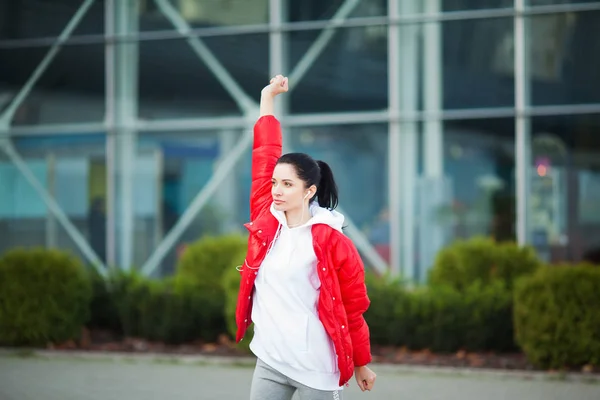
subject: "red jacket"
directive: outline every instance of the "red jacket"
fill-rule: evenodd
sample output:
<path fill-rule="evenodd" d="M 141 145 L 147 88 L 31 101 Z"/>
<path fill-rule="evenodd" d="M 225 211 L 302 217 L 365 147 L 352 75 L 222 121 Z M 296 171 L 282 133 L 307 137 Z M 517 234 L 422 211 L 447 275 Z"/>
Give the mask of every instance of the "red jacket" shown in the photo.
<path fill-rule="evenodd" d="M 315 224 L 312 228 L 314 250 L 317 258 L 317 265 L 321 286 L 318 304 L 318 316 L 334 344 L 340 372 L 340 386 L 345 384 L 352 378 L 355 366 L 362 366 L 371 362 L 369 329 L 363 316 L 370 304 L 364 280 L 364 267 L 358 252 L 350 239 L 340 232 L 325 224 Z M 280 124 L 274 116 L 263 116 L 254 125 L 254 142 L 252 152 L 252 180 L 250 200 L 250 222 L 244 224 L 249 231 L 247 255 L 241 270 L 241 280 L 237 303 L 236 316 L 237 329 L 236 342 L 240 341 L 251 323 L 252 299 L 254 284 L 259 268 L 276 233 L 279 223 L 269 210 L 272 202 L 271 187 L 271 180 L 276 163 L 282 152 L 282 138 Z"/>

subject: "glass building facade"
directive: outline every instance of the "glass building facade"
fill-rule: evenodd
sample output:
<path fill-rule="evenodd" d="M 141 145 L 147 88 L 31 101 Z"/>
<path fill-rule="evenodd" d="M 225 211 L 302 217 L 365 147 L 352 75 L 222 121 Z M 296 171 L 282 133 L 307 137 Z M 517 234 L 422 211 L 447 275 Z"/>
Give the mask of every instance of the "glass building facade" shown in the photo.
<path fill-rule="evenodd" d="M 42 246 L 69 249 L 101 270 L 105 267 L 138 268 L 147 274 L 170 274 L 183 247 L 202 235 L 239 231 L 248 218 L 251 130 L 256 119 L 260 90 L 274 73 L 288 74 L 292 90 L 278 101 L 278 110 L 285 132 L 284 151 L 303 151 L 330 163 L 337 177 L 349 234 L 371 267 L 423 281 L 437 251 L 454 240 L 481 235 L 532 244 L 548 262 L 600 259 L 600 1 L 552 0 L 55 0 L 0 0 L 0 252 L 19 246 Z"/>

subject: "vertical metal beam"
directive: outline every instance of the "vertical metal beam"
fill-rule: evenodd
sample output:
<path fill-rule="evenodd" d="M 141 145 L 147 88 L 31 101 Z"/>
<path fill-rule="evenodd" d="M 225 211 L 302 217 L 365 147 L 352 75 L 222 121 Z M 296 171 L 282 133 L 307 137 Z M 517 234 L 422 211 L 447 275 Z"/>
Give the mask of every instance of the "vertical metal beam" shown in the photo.
<path fill-rule="evenodd" d="M 388 139 L 388 173 L 390 233 L 390 274 L 396 278 L 401 272 L 401 197 L 402 190 L 401 183 L 401 169 L 402 163 L 400 158 L 401 140 L 401 134 L 400 121 L 396 117 L 389 122 Z M 400 111 L 401 80 L 400 73 L 401 58 L 400 49 L 400 25 L 391 23 L 388 27 L 388 105 L 391 115 L 398 115 Z M 390 18 L 397 18 L 400 14 L 399 4 L 397 0 L 388 0 L 388 14 Z"/>
<path fill-rule="evenodd" d="M 402 277 L 408 281 L 413 281 L 415 277 L 415 197 L 417 173 L 417 123 L 413 121 L 400 121 L 394 118 L 389 127 L 390 198 L 391 238 L 391 275 L 398 275 L 401 270 Z M 389 105 L 393 116 L 400 112 L 409 114 L 416 112 L 418 96 L 418 25 L 395 26 L 389 25 L 389 59 L 388 64 L 390 88 Z M 399 2 L 395 0 L 388 0 L 388 13 L 390 18 L 413 14 L 418 10 L 416 2 Z"/>
<path fill-rule="evenodd" d="M 443 177 L 444 169 L 443 136 L 442 122 L 440 118 L 442 108 L 443 92 L 443 72 L 441 34 L 442 21 L 433 21 L 423 24 L 424 41 L 423 56 L 423 65 L 425 72 L 422 78 L 424 99 L 424 111 L 436 116 L 425 121 L 424 142 L 424 170 L 426 177 L 437 178 Z M 441 11 L 440 0 L 425 0 L 423 4 L 425 8 L 424 13 L 428 15 L 436 15 Z"/>
<path fill-rule="evenodd" d="M 61 33 L 27 81 L 13 99 L 9 106 L 4 111 L 0 117 L 0 126 L 9 126 L 16 111 L 31 91 L 36 83 L 54 59 L 60 50 L 63 42 L 68 39 L 79 24 L 89 9 L 93 4 L 95 0 L 84 0 L 82 4 L 65 27 Z"/>
<path fill-rule="evenodd" d="M 106 199 L 105 203 L 106 217 L 106 259 L 107 265 L 115 268 L 116 264 L 116 179 L 116 155 L 114 154 L 116 150 L 115 123 L 115 118 L 116 80 L 114 68 L 115 62 L 115 49 L 116 43 L 108 40 L 116 30 L 115 26 L 116 22 L 114 0 L 107 0 L 105 4 L 105 38 L 106 42 L 105 49 L 105 115 L 106 136 L 105 149 L 106 171 Z"/>
<path fill-rule="evenodd" d="M 529 242 L 529 206 L 528 202 L 530 193 L 531 141 L 530 134 L 530 118 L 524 114 L 529 103 L 529 76 L 528 49 L 527 42 L 529 38 L 527 27 L 528 22 L 524 14 L 526 6 L 526 0 L 515 0 L 514 41 L 515 54 L 514 59 L 515 83 L 515 105 L 517 117 L 515 123 L 516 185 L 517 231 L 517 240 L 520 245 L 524 245 Z"/>
<path fill-rule="evenodd" d="M 227 179 L 220 184 L 218 189 L 215 194 L 214 204 L 218 205 L 219 208 L 227 212 L 227 216 L 221 221 L 226 223 L 226 230 L 230 229 L 233 222 L 238 221 L 236 213 L 237 209 L 238 185 L 235 179 Z M 218 131 L 219 151 L 219 157 L 214 164 L 214 168 L 218 169 L 222 162 L 235 147 L 236 143 L 239 139 L 240 134 L 239 130 L 228 129 L 224 129 Z"/>
<path fill-rule="evenodd" d="M 440 117 L 443 106 L 443 71 L 441 34 L 442 22 L 438 20 L 423 23 L 423 41 L 422 62 L 424 73 L 420 80 L 423 88 L 424 112 L 433 116 L 423 122 L 423 147 L 424 177 L 421 178 L 419 187 L 417 191 L 420 217 L 418 226 L 419 238 L 418 275 L 420 282 L 426 278 L 428 269 L 432 266 L 437 253 L 444 244 L 443 228 L 435 217 L 437 211 L 443 204 L 446 192 L 446 181 L 444 176 L 443 123 Z M 440 0 L 423 0 L 424 14 L 429 15 L 438 15 L 441 10 Z"/>
<path fill-rule="evenodd" d="M 55 198 L 56 189 L 56 155 L 53 153 L 49 153 L 46 157 L 48 190 L 48 194 L 53 198 Z M 46 217 L 46 248 L 55 248 L 57 245 L 57 237 L 56 220 L 53 214 L 48 210 Z"/>
<path fill-rule="evenodd" d="M 416 242 L 415 237 L 415 197 L 417 178 L 418 146 L 418 125 L 416 121 L 404 121 L 401 126 L 401 143 L 400 156 L 402 164 L 401 169 L 402 199 L 402 265 L 403 277 L 411 283 L 416 278 L 415 247 Z M 420 25 L 412 24 L 401 27 L 400 45 L 402 61 L 397 68 L 401 68 L 401 108 L 402 112 L 410 114 L 417 112 L 419 91 L 418 44 Z M 401 2 L 400 11 L 402 15 L 413 15 L 419 11 L 419 2 Z"/>
<path fill-rule="evenodd" d="M 288 62 L 289 58 L 288 33 L 281 30 L 280 28 L 287 20 L 287 10 L 288 0 L 269 0 L 269 22 L 270 26 L 269 41 L 270 50 L 269 53 L 269 65 L 270 77 L 280 74 L 286 75 L 288 70 Z M 290 95 L 281 97 L 275 104 L 275 114 L 282 117 L 288 114 Z M 283 135 L 283 153 L 289 152 L 290 145 L 290 135 Z M 295 83 L 290 81 L 290 85 L 294 87 Z"/>
<path fill-rule="evenodd" d="M 130 269 L 133 263 L 134 231 L 134 208 L 133 193 L 137 135 L 135 129 L 135 122 L 137 118 L 137 103 L 138 41 L 116 41 L 108 45 L 107 52 L 106 69 L 108 89 L 107 104 L 107 119 L 111 146 L 108 150 L 110 156 L 106 158 L 111 164 L 108 168 L 112 175 L 109 182 L 115 186 L 111 194 L 115 197 L 109 202 L 111 226 L 118 233 L 109 238 L 113 240 L 111 256 L 118 255 L 118 266 L 125 270 Z M 138 20 L 138 2 L 127 2 L 116 0 L 106 0 L 107 21 L 106 25 L 107 33 L 119 37 L 137 32 Z"/>
<path fill-rule="evenodd" d="M 155 196 L 156 200 L 155 207 L 155 218 L 154 229 L 153 246 L 158 246 L 163 236 L 163 222 L 164 216 L 162 202 L 163 204 L 164 190 L 163 174 L 164 168 L 164 157 L 162 149 L 158 148 L 153 152 L 157 173 L 155 177 L 156 183 L 156 191 Z"/>

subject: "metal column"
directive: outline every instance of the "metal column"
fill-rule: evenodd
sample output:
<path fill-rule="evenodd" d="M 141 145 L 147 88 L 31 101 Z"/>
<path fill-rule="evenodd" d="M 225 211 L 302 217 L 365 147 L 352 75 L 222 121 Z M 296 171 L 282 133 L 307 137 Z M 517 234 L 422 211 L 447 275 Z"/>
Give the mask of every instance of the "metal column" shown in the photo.
<path fill-rule="evenodd" d="M 270 50 L 269 53 L 269 78 L 279 74 L 287 75 L 289 55 L 288 51 L 289 47 L 288 42 L 288 33 L 281 30 L 281 25 L 287 21 L 287 10 L 288 0 L 269 0 L 269 22 L 270 26 L 269 41 Z M 275 109 L 276 115 L 282 117 L 288 114 L 289 102 L 290 96 L 280 96 L 275 104 Z M 289 152 L 290 142 L 290 135 L 283 135 L 283 153 Z M 294 85 L 294 82 L 290 82 L 290 86 Z"/>
<path fill-rule="evenodd" d="M 391 272 L 393 276 L 401 275 L 406 281 L 412 281 L 415 276 L 415 195 L 417 172 L 417 121 L 400 121 L 399 114 L 414 114 L 417 110 L 418 86 L 418 25 L 411 24 L 403 26 L 389 25 L 389 58 L 388 62 L 389 84 L 389 108 L 393 117 L 389 127 L 389 186 L 390 224 Z M 402 15 L 411 15 L 418 11 L 417 4 L 413 2 L 399 2 L 395 0 L 388 0 L 388 12 L 390 18 L 397 18 Z"/>
<path fill-rule="evenodd" d="M 106 120 L 109 132 L 107 138 L 107 182 L 109 197 L 108 202 L 107 253 L 109 265 L 116 265 L 125 270 L 130 269 L 133 263 L 134 231 L 134 210 L 133 191 L 137 135 L 135 129 L 138 107 L 137 103 L 138 41 L 125 41 L 119 38 L 107 44 L 106 61 L 106 82 L 107 86 L 106 109 Z M 106 0 L 106 35 L 120 37 L 137 32 L 138 22 L 138 2 L 130 2 L 115 0 Z"/>
<path fill-rule="evenodd" d="M 423 110 L 428 117 L 423 123 L 423 155 L 424 175 L 419 181 L 419 189 L 415 192 L 419 195 L 418 228 L 419 235 L 418 252 L 418 279 L 422 282 L 426 279 L 428 270 L 433 264 L 437 253 L 444 244 L 444 228 L 436 217 L 436 213 L 448 199 L 448 182 L 444 175 L 444 158 L 443 145 L 444 141 L 442 116 L 443 106 L 443 68 L 441 35 L 442 27 L 442 22 L 438 20 L 423 23 L 423 40 L 422 63 L 424 73 L 420 80 L 423 88 Z M 425 15 L 438 15 L 441 10 L 440 0 L 424 0 L 423 5 Z"/>
<path fill-rule="evenodd" d="M 517 240 L 520 245 L 525 245 L 529 240 L 529 208 L 528 201 L 530 192 L 529 188 L 530 180 L 529 174 L 531 162 L 530 118 L 524 114 L 529 104 L 528 50 L 527 41 L 529 37 L 526 30 L 528 22 L 524 14 L 526 0 L 515 0 L 515 7 L 516 15 L 514 23 L 514 43 L 515 55 L 514 60 L 515 82 L 515 93 L 516 123 L 515 127 L 516 181 L 517 233 Z"/>

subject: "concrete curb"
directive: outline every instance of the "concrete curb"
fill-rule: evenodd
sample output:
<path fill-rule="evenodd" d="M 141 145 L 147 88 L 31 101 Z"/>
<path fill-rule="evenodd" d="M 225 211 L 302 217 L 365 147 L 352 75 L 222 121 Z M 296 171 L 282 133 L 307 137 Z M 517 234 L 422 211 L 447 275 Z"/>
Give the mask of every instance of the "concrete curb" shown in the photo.
<path fill-rule="evenodd" d="M 138 363 L 157 363 L 179 365 L 246 367 L 250 368 L 254 366 L 256 361 L 255 357 L 194 355 L 178 354 L 149 353 L 107 352 L 79 351 L 61 351 L 53 350 L 0 348 L 0 357 L 33 358 L 56 360 L 104 361 L 111 362 Z M 376 363 L 373 368 L 377 373 L 433 375 L 452 377 L 475 377 L 495 379 L 511 379 L 553 381 L 563 381 L 579 383 L 600 383 L 600 374 L 533 371 L 450 367 L 403 365 L 399 364 L 386 364 Z"/>

